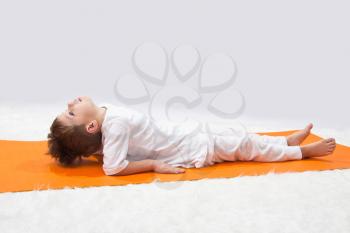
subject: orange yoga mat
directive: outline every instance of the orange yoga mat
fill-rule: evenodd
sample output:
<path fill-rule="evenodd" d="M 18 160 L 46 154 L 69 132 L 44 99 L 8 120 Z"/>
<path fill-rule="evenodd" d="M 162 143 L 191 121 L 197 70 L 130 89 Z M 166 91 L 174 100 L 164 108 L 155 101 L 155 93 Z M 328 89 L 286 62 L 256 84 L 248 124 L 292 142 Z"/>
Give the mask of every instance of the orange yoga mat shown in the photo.
<path fill-rule="evenodd" d="M 243 176 L 261 175 L 271 172 L 279 173 L 286 172 L 297 172 L 317 170 L 326 170 L 350 168 L 350 147 L 338 144 L 333 154 L 327 156 L 303 160 L 276 162 L 254 162 L 250 161 L 244 162 L 229 162 L 219 163 L 209 167 L 186 169 L 186 172 L 181 174 L 161 174 L 152 172 L 123 176 L 107 176 L 103 173 L 102 166 L 93 156 L 84 159 L 80 166 L 72 167 L 62 167 L 52 159 L 49 155 L 45 155 L 47 148 L 47 141 L 22 141 L 0 140 L 0 192 L 9 192 L 52 189 L 58 189 L 68 187 L 72 188 L 77 187 L 106 186 L 145 183 L 149 183 L 155 180 L 162 182 L 163 181 L 195 180 L 207 178 L 225 178 Z M 322 137 L 312 134 L 302 144 L 318 141 Z M 275 135 L 288 135 L 296 130 L 291 131 L 260 133 L 258 134 Z"/>

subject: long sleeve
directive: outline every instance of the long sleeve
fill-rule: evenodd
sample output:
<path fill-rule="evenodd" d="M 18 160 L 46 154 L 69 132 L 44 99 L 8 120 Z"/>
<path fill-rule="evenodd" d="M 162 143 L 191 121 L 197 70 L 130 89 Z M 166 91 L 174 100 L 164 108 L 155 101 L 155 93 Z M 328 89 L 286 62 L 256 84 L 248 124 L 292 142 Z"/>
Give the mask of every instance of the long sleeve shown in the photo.
<path fill-rule="evenodd" d="M 106 175 L 114 175 L 122 170 L 128 165 L 129 161 L 126 159 L 128 150 L 129 136 L 130 134 L 128 126 L 121 122 L 114 122 L 108 126 L 104 136 L 103 143 L 103 170 Z"/>

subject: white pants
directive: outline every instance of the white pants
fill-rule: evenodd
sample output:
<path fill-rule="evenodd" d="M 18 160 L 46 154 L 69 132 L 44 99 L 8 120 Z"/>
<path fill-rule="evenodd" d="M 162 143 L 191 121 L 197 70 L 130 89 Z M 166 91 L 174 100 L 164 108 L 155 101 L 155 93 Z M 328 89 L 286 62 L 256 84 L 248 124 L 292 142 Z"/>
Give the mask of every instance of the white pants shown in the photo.
<path fill-rule="evenodd" d="M 248 133 L 245 135 L 240 137 L 233 135 L 213 135 L 213 139 L 214 153 L 211 157 L 209 163 L 216 163 L 226 161 L 253 161 L 268 162 L 292 160 L 302 160 L 302 155 L 300 146 L 288 146 L 286 136 L 277 136 L 261 135 L 253 133 Z"/>

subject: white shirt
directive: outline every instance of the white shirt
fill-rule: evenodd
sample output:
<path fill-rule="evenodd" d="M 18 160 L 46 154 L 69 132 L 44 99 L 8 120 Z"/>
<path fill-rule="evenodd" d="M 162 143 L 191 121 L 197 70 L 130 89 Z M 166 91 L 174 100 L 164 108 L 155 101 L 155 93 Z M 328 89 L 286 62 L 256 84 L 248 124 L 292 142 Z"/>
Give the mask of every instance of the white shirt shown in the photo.
<path fill-rule="evenodd" d="M 186 123 L 176 124 L 169 122 L 156 122 L 150 117 L 136 110 L 126 107 L 107 103 L 99 104 L 100 107 L 106 107 L 106 113 L 101 127 L 102 137 L 102 148 L 100 151 L 103 155 L 103 170 L 106 175 L 112 175 L 121 171 L 127 166 L 130 161 L 136 161 L 148 159 L 160 160 L 174 166 L 181 166 L 186 168 L 195 167 L 199 168 L 204 166 L 210 148 L 210 142 L 207 134 L 202 133 L 198 133 L 191 135 L 189 133 L 190 127 Z"/>

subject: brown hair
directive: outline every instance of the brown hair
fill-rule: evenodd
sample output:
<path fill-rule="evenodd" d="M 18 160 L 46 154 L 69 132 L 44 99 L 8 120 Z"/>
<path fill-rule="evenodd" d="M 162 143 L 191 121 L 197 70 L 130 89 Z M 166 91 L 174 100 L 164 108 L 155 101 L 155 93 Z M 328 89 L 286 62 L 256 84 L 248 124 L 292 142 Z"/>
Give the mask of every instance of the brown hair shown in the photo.
<path fill-rule="evenodd" d="M 102 141 L 102 135 L 101 131 L 93 134 L 86 132 L 84 124 L 80 125 L 65 125 L 60 122 L 56 116 L 50 128 L 50 133 L 47 134 L 48 140 L 48 150 L 45 154 L 49 155 L 59 161 L 59 163 L 65 166 L 73 164 L 73 163 L 78 157 L 80 162 L 82 157 L 88 157 L 93 154 L 102 147 L 101 139 Z"/>

